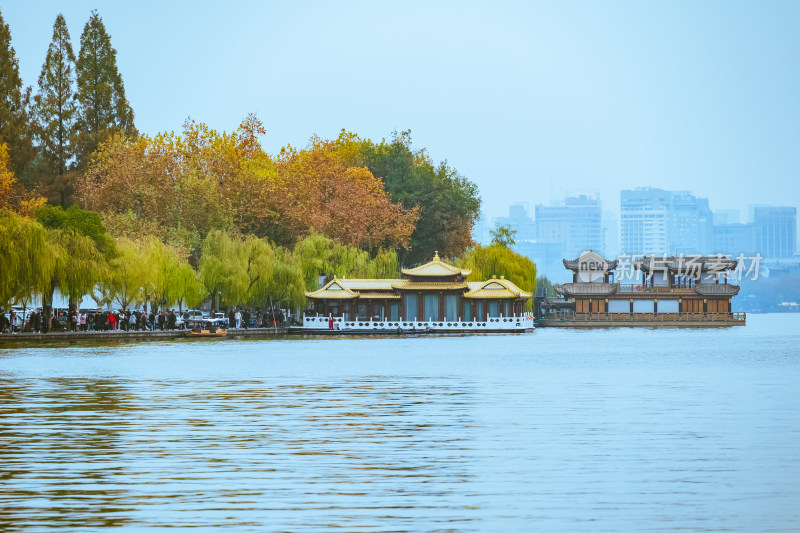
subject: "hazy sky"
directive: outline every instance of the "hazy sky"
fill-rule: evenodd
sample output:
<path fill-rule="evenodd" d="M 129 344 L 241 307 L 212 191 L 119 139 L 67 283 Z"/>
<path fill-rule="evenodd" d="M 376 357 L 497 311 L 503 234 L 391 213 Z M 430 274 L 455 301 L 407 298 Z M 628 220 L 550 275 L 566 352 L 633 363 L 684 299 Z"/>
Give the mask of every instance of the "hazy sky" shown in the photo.
<path fill-rule="evenodd" d="M 10 27 L 25 84 L 36 85 L 57 13 L 65 14 L 77 56 L 80 34 L 93 8 L 98 8 L 118 54 L 118 63 L 139 130 L 148 133 L 178 129 L 187 115 L 221 129 L 234 129 L 248 112 L 256 112 L 269 130 L 263 144 L 271 153 L 288 143 L 304 146 L 311 135 L 336 136 L 342 127 L 374 139 L 390 136 L 393 130 L 411 129 L 415 147 L 425 147 L 436 161 L 443 159 L 478 184 L 488 216 L 503 215 L 512 202 L 548 203 L 566 193 L 601 193 L 605 209 L 619 210 L 619 189 L 640 186 L 689 189 L 710 199 L 712 209 L 739 208 L 745 218 L 748 203 L 800 204 L 800 38 L 798 1 L 530 2 L 509 3 L 427 2 L 99 2 L 18 1 L 0 3 L 1 13 Z"/>

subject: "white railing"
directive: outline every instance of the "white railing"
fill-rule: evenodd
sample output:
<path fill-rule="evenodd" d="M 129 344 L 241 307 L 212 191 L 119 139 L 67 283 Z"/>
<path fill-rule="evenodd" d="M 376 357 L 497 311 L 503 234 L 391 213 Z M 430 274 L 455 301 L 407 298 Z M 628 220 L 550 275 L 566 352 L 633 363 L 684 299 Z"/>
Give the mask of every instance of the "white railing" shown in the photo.
<path fill-rule="evenodd" d="M 303 328 L 319 330 L 330 330 L 332 320 L 333 329 L 345 331 L 401 331 L 405 332 L 424 331 L 493 331 L 497 330 L 512 331 L 523 329 L 533 329 L 534 325 L 533 314 L 525 314 L 520 316 L 504 317 L 505 316 L 491 317 L 484 321 L 473 320 L 469 321 L 455 320 L 429 321 L 383 320 L 362 320 L 357 317 L 352 320 L 345 321 L 343 317 L 315 316 L 303 316 Z"/>

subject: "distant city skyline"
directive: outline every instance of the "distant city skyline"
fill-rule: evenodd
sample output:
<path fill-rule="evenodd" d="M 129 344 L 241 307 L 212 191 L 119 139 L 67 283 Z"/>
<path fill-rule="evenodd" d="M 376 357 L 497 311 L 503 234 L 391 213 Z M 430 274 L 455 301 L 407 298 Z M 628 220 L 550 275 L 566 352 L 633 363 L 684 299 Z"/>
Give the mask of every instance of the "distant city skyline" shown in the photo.
<path fill-rule="evenodd" d="M 491 242 L 491 230 L 503 224 L 515 230 L 513 249 L 535 261 L 539 270 L 559 282 L 569 277 L 562 270 L 562 259 L 576 259 L 583 251 L 593 250 L 611 259 L 621 253 L 640 256 L 647 254 L 682 256 L 724 254 L 734 257 L 741 255 L 753 258 L 757 253 L 766 260 L 797 260 L 797 208 L 793 206 L 751 205 L 745 215 L 733 209 L 711 210 L 710 199 L 697 196 L 690 191 L 653 188 L 620 190 L 618 204 L 619 218 L 597 199 L 583 195 L 556 200 L 547 205 L 516 202 L 508 206 L 508 216 L 490 218 L 482 214 L 473 234 L 476 241 L 485 245 Z"/>
<path fill-rule="evenodd" d="M 262 143 L 273 154 L 286 144 L 305 146 L 311 136 L 334 137 L 344 128 L 375 140 L 410 128 L 415 146 L 448 163 L 477 184 L 489 217 L 504 216 L 505 206 L 521 198 L 533 205 L 558 197 L 598 193 L 604 209 L 616 210 L 618 190 L 646 186 L 688 191 L 711 200 L 712 208 L 747 210 L 749 204 L 780 205 L 800 196 L 800 105 L 800 71 L 795 67 L 800 41 L 800 2 L 778 1 L 765 4 L 721 1 L 652 3 L 506 2 L 487 4 L 457 2 L 385 4 L 364 2 L 310 3 L 215 2 L 101 3 L 78 0 L 7 3 L 1 10 L 10 28 L 24 85 L 36 85 L 57 13 L 64 13 L 76 51 L 82 27 L 96 7 L 109 32 L 138 129 L 147 134 L 179 129 L 188 115 L 219 130 L 233 130 L 247 113 L 256 112 L 269 130 Z"/>

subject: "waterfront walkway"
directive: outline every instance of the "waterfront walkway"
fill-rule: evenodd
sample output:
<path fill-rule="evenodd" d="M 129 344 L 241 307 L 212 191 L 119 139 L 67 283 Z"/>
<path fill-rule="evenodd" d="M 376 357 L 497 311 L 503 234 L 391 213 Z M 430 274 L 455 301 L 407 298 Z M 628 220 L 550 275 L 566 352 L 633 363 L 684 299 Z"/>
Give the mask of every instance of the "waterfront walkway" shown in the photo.
<path fill-rule="evenodd" d="M 12 334 L 8 333 L 0 334 L 0 344 L 14 342 L 42 342 L 57 341 L 61 342 L 82 341 L 131 340 L 155 340 L 185 338 L 187 330 L 128 331 L 116 330 L 118 331 L 93 331 L 34 333 L 29 332 Z M 285 327 L 256 328 L 240 329 L 235 328 L 227 329 L 227 337 L 273 337 L 287 334 L 289 328 Z"/>

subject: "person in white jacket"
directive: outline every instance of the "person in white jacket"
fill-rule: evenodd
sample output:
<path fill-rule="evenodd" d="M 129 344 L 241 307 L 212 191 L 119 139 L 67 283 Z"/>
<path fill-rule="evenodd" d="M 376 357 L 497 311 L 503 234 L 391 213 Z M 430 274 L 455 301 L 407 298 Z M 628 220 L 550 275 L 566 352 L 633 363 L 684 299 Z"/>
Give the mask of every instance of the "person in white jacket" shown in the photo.
<path fill-rule="evenodd" d="M 236 328 L 239 329 L 241 328 L 242 314 L 241 312 L 238 308 L 237 310 L 234 317 L 235 318 Z"/>

